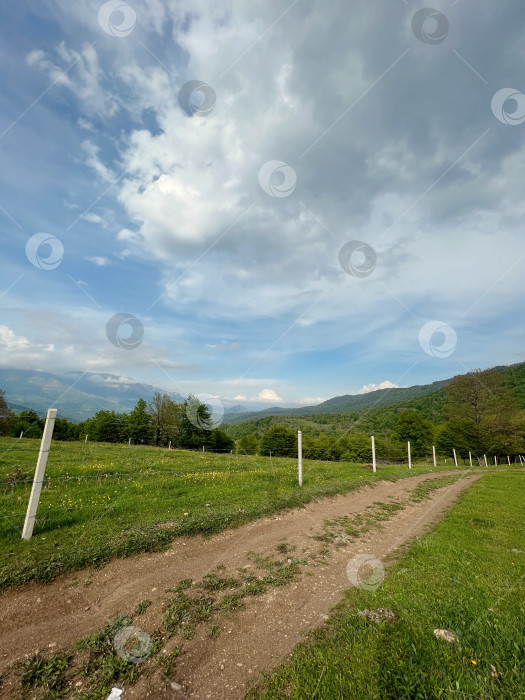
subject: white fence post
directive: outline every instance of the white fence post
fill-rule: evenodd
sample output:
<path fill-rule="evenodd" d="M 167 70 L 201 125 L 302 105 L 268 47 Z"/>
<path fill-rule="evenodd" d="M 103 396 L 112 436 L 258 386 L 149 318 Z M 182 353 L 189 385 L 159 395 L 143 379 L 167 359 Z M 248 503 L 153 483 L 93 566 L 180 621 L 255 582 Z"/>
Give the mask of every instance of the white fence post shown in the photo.
<path fill-rule="evenodd" d="M 510 456 L 507 456 L 507 458 L 509 466 L 510 466 L 511 462 L 510 461 Z"/>
<path fill-rule="evenodd" d="M 410 441 L 407 442 L 408 458 L 408 466 L 410 470 L 412 468 L 411 453 L 411 448 Z"/>
<path fill-rule="evenodd" d="M 303 486 L 302 463 L 302 432 L 298 430 L 298 480 L 299 486 Z"/>
<path fill-rule="evenodd" d="M 484 456 L 485 466 L 488 467 L 487 458 L 485 454 Z"/>
<path fill-rule="evenodd" d="M 469 452 L 469 459 L 470 467 L 472 468 L 473 464 L 472 466 L 472 456 L 470 450 Z"/>
<path fill-rule="evenodd" d="M 454 448 L 453 449 L 454 462 L 457 469 L 458 466 L 457 459 L 457 457 L 456 452 Z"/>
<path fill-rule="evenodd" d="M 19 438 L 20 440 L 23 436 L 23 432 L 25 431 L 21 431 Z"/>
<path fill-rule="evenodd" d="M 86 435 L 85 438 L 85 445 L 87 443 L 88 439 L 88 435 Z"/>
<path fill-rule="evenodd" d="M 497 456 L 494 456 L 494 463 L 496 467 L 498 463 L 497 462 Z"/>
<path fill-rule="evenodd" d="M 23 539 L 29 540 L 32 535 L 42 487 L 55 421 L 57 413 L 57 409 L 49 409 L 47 413 L 46 421 L 42 438 L 30 497 L 22 534 Z"/>
<path fill-rule="evenodd" d="M 375 439 L 375 438 L 376 437 L 372 436 L 371 437 L 372 457 L 373 474 L 374 473 L 376 473 L 377 466 L 376 463 Z"/>
<path fill-rule="evenodd" d="M 433 455 L 433 465 L 435 469 L 437 467 L 436 452 L 434 444 L 432 447 Z"/>

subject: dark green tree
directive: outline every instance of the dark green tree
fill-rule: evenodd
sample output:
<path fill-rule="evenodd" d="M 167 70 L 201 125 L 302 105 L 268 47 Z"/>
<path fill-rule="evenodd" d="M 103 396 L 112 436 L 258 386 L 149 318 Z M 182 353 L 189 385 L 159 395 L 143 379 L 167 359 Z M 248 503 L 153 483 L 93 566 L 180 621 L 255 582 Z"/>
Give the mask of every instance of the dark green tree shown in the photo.
<path fill-rule="evenodd" d="M 116 442 L 120 442 L 125 439 L 126 427 L 126 420 L 127 416 L 111 411 L 105 410 L 101 410 L 96 413 L 94 417 L 84 422 L 86 432 L 90 439 L 95 441 Z"/>
<path fill-rule="evenodd" d="M 152 418 L 148 410 L 146 401 L 141 397 L 135 406 L 132 410 L 127 418 L 126 425 L 127 434 L 134 444 L 149 444 L 153 441 L 154 433 Z"/>
<path fill-rule="evenodd" d="M 53 440 L 66 441 L 71 441 L 76 439 L 77 429 L 76 425 L 65 418 L 57 417 L 55 423 L 53 433 Z"/>
<path fill-rule="evenodd" d="M 352 431 L 341 440 L 342 446 L 343 447 L 342 458 L 346 461 L 356 462 L 360 463 L 365 462 L 370 462 L 372 458 L 371 438 L 366 434 L 359 431 Z"/>
<path fill-rule="evenodd" d="M 25 438 L 41 438 L 42 436 L 45 420 L 41 419 L 34 410 L 25 410 L 20 412 L 14 421 L 11 434 L 15 437 L 18 437 L 22 431 Z"/>
<path fill-rule="evenodd" d="M 434 429 L 430 421 L 424 419 L 414 410 L 404 410 L 399 413 L 396 425 L 394 429 L 394 436 L 397 441 L 403 445 L 410 441 L 411 445 L 411 453 L 416 457 L 420 457 L 428 453 L 431 448 Z"/>
<path fill-rule="evenodd" d="M 151 417 L 153 432 L 153 438 L 156 445 L 167 445 L 171 439 L 172 444 L 178 443 L 182 437 L 182 423 L 184 412 L 183 405 L 176 404 L 167 393 L 161 394 L 157 391 L 148 404 L 147 410 Z"/>
<path fill-rule="evenodd" d="M 297 455 L 297 436 L 293 431 L 281 426 L 277 426 L 265 432 L 260 440 L 260 455 L 269 455 L 282 457 L 293 457 Z"/>
<path fill-rule="evenodd" d="M 444 417 L 448 419 L 448 427 L 440 438 L 444 440 L 453 436 L 459 444 L 453 447 L 462 451 L 463 457 L 468 450 L 477 455 L 484 454 L 515 454 L 521 450 L 523 445 L 523 414 L 503 373 L 496 370 L 477 370 L 456 377 L 446 388 L 446 403 L 443 410 Z"/>
<path fill-rule="evenodd" d="M 239 454 L 250 455 L 256 455 L 258 451 L 259 447 L 259 441 L 256 435 L 250 433 L 241 437 L 239 441 L 238 450 Z"/>
<path fill-rule="evenodd" d="M 0 435 L 4 436 L 12 434 L 13 428 L 15 421 L 15 416 L 9 408 L 7 403 L 5 399 L 5 391 L 0 389 Z"/>

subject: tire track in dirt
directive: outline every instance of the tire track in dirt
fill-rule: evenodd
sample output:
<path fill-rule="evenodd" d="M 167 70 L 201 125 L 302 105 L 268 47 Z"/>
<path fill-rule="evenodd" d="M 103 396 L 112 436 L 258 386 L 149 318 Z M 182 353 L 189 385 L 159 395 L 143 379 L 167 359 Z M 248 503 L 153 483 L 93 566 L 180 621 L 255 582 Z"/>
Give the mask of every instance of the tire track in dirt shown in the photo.
<path fill-rule="evenodd" d="M 308 558 L 320 547 L 311 535 L 320 534 L 324 520 L 359 514 L 377 502 L 405 501 L 416 486 L 426 479 L 465 472 L 458 471 L 419 475 L 392 482 L 381 481 L 344 495 L 322 500 L 229 530 L 207 539 L 199 537 L 175 539 L 167 552 L 140 555 L 112 562 L 100 569 L 90 569 L 64 575 L 49 585 L 32 584 L 22 589 L 5 591 L 0 597 L 1 658 L 0 671 L 22 656 L 40 650 L 57 649 L 101 628 L 116 614 L 129 612 L 143 599 L 153 600 L 151 607 L 133 623 L 151 633 L 158 628 L 164 602 L 170 596 L 164 591 L 183 579 L 199 580 L 219 565 L 225 565 L 225 576 L 236 575 L 238 567 L 252 566 L 245 555 L 249 551 L 275 554 L 275 548 L 284 538 L 295 547 L 294 556 Z M 245 600 L 247 608 L 221 620 L 223 631 L 217 639 L 210 639 L 206 624 L 198 627 L 193 639 L 184 641 L 184 650 L 177 662 L 173 679 L 183 687 L 178 692 L 158 672 L 125 689 L 124 697 L 145 698 L 242 698 L 249 683 L 262 671 L 273 667 L 301 641 L 304 631 L 321 625 L 349 585 L 345 570 L 349 559 L 359 553 L 368 553 L 381 560 L 401 545 L 425 532 L 429 527 L 478 476 L 469 471 L 469 476 L 436 491 L 422 503 L 409 503 L 376 530 L 340 548 L 332 548 L 328 561 L 307 564 L 298 582 L 271 590 L 264 595 Z"/>

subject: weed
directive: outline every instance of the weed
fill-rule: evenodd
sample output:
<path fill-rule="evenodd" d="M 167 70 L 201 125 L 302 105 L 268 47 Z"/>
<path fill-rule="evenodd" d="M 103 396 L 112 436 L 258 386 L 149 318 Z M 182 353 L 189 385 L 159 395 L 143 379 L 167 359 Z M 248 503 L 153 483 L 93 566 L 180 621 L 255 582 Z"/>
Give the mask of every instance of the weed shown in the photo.
<path fill-rule="evenodd" d="M 22 674 L 20 680 L 20 685 L 24 688 L 33 689 L 38 688 L 44 691 L 44 697 L 63 697 L 67 689 L 67 682 L 65 674 L 69 668 L 72 657 L 72 653 L 62 653 L 53 655 L 47 659 L 37 654 L 27 659 L 21 663 Z"/>
<path fill-rule="evenodd" d="M 241 586 L 241 582 L 237 579 L 233 578 L 224 578 L 212 573 L 204 576 L 200 585 L 203 588 L 208 591 L 216 591 L 223 590 L 227 588 L 237 588 Z"/>
<path fill-rule="evenodd" d="M 209 636 L 213 639 L 214 639 L 218 638 L 222 630 L 222 629 L 221 625 L 217 624 L 212 624 L 209 630 Z"/>
<path fill-rule="evenodd" d="M 135 614 L 140 615 L 144 613 L 152 603 L 152 601 L 148 600 L 144 600 L 137 604 L 135 608 Z"/>
<path fill-rule="evenodd" d="M 203 596 L 190 597 L 181 591 L 175 598 L 169 600 L 165 607 L 163 619 L 163 623 L 166 630 L 171 634 L 181 633 L 188 638 L 192 636 L 198 623 L 209 620 L 212 614 L 214 607 L 215 599 L 209 597 Z"/>
<path fill-rule="evenodd" d="M 165 656 L 157 658 L 157 664 L 160 668 L 162 672 L 165 676 L 169 678 L 173 673 L 175 666 L 176 661 L 180 655 L 182 650 L 182 645 L 177 645 Z"/>

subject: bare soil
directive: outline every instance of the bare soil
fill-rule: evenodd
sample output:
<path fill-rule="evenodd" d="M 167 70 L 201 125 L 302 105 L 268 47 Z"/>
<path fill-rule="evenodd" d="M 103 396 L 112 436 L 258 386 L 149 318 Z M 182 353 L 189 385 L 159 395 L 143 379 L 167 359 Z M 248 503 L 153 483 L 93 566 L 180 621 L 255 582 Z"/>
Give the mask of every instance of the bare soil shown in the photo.
<path fill-rule="evenodd" d="M 385 481 L 342 496 L 322 500 L 229 530 L 207 539 L 199 536 L 174 540 L 168 551 L 114 560 L 101 569 L 89 569 L 64 575 L 49 585 L 35 584 L 4 592 L 0 597 L 0 673 L 19 658 L 41 651 L 57 650 L 102 627 L 117 613 L 130 613 L 141 600 L 151 600 L 152 604 L 143 615 L 135 618 L 133 623 L 151 634 L 159 627 L 164 603 L 171 595 L 165 591 L 184 579 L 198 580 L 221 564 L 226 568 L 221 576 L 236 576 L 240 567 L 254 567 L 247 555 L 249 551 L 277 556 L 276 547 L 284 540 L 294 548 L 293 556 L 307 559 L 309 563 L 296 583 L 272 589 L 262 595 L 245 599 L 246 608 L 221 619 L 222 632 L 215 640 L 209 636 L 209 624 L 200 625 L 192 639 L 186 640 L 172 677 L 168 679 L 158 671 L 125 689 L 122 698 L 206 698 L 235 700 L 242 697 L 261 672 L 277 665 L 303 638 L 306 631 L 323 624 L 350 584 L 346 571 L 348 561 L 358 554 L 367 553 L 383 561 L 391 558 L 396 549 L 426 532 L 454 502 L 460 493 L 481 475 L 471 473 L 452 485 L 433 491 L 428 499 L 420 503 L 406 501 L 414 488 L 426 479 L 459 472 L 446 472 L 409 477 L 393 483 Z M 330 554 L 320 558 L 319 550 L 325 545 L 311 537 L 322 533 L 324 520 L 359 514 L 377 502 L 404 502 L 406 507 L 362 537 L 339 547 L 330 547 Z"/>

